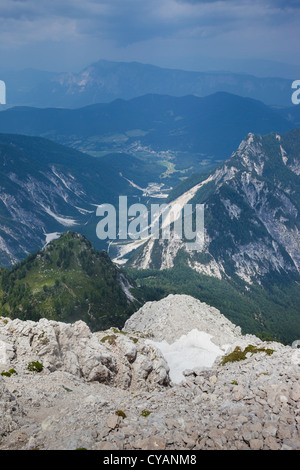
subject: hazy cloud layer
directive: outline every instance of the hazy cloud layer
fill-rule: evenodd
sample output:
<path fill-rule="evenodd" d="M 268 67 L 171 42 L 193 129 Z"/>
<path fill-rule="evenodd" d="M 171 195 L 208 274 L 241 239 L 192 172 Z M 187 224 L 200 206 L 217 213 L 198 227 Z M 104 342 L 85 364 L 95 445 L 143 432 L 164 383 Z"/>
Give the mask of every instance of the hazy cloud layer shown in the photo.
<path fill-rule="evenodd" d="M 297 55 L 296 44 L 299 40 L 300 2 L 295 0 L 168 0 L 2 0 L 0 4 L 0 62 L 9 66 L 30 66 L 53 69 L 81 67 L 91 61 L 95 61 L 101 58 L 116 60 L 132 60 L 178 66 L 191 63 L 196 68 L 201 56 L 210 59 L 221 57 L 225 59 L 252 58 L 285 61 L 297 65 Z"/>

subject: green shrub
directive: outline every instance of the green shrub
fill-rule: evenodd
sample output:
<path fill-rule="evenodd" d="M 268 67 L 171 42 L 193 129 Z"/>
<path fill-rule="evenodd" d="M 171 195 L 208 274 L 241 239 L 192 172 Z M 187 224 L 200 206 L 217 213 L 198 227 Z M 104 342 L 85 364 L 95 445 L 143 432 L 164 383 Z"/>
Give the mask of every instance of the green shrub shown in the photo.
<path fill-rule="evenodd" d="M 117 338 L 117 336 L 115 335 L 108 335 L 104 337 L 101 340 L 102 344 L 103 343 L 107 341 L 110 345 L 114 345 Z"/>
<path fill-rule="evenodd" d="M 28 363 L 28 370 L 32 372 L 41 372 L 43 370 L 43 366 L 40 362 L 36 361 L 35 361 Z"/>
<path fill-rule="evenodd" d="M 17 374 L 17 372 L 13 369 L 8 370 L 10 371 L 2 371 L 0 375 L 2 376 L 6 376 L 9 377 L 13 374 Z"/>
<path fill-rule="evenodd" d="M 257 347 L 252 345 L 248 345 L 244 350 L 243 352 L 239 346 L 238 346 L 234 349 L 235 350 L 222 358 L 221 364 L 224 365 L 229 362 L 233 362 L 240 361 L 246 359 L 246 356 L 249 352 L 253 354 L 260 352 L 264 352 L 268 355 L 269 355 L 273 354 L 274 350 L 270 349 L 261 348 L 257 348 Z"/>

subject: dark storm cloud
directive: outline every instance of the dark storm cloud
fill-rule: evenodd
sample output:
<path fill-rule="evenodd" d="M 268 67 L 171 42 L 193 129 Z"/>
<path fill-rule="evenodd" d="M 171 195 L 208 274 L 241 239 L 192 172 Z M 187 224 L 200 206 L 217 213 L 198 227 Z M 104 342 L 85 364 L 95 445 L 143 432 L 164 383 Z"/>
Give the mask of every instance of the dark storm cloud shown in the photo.
<path fill-rule="evenodd" d="M 230 11 L 218 8 L 213 11 L 209 9 L 199 11 L 198 5 L 189 5 L 173 0 L 104 0 L 100 1 L 88 0 L 81 2 L 77 0 L 29 0 L 15 1 L 0 4 L 0 17 L 4 30 L 10 29 L 15 35 L 16 41 L 20 36 L 25 43 L 40 35 L 41 40 L 50 38 L 56 25 L 59 37 L 63 35 L 92 36 L 106 38 L 124 46 L 133 43 L 140 42 L 154 38 L 166 38 L 185 30 L 221 24 L 225 25 L 232 22 Z M 35 35 L 33 32 L 29 23 L 35 23 Z M 26 37 L 26 28 L 30 29 Z M 2 22 L 6 20 L 6 27 Z M 21 27 L 18 31 L 18 23 Z"/>
<path fill-rule="evenodd" d="M 293 0 L 131 0 L 0 0 L 0 62 L 6 50 L 22 58 L 22 51 L 30 58 L 29 50 L 35 51 L 36 58 L 42 57 L 42 50 L 47 51 L 49 57 L 55 54 L 62 59 L 64 53 L 71 60 L 76 61 L 76 55 L 100 56 L 119 57 L 122 50 L 128 58 L 146 56 L 153 57 L 157 54 L 161 54 L 165 57 L 177 57 L 180 50 L 182 54 L 197 55 L 201 49 L 210 57 L 218 53 L 223 56 L 230 55 L 234 57 L 249 55 L 253 56 L 281 56 L 281 60 L 291 53 L 288 46 L 297 39 L 299 26 L 300 1 Z M 4 56 L 9 59 L 8 52 Z"/>
<path fill-rule="evenodd" d="M 51 25 L 65 24 L 65 33 L 91 36 L 95 35 L 126 44 L 142 41 L 157 37 L 167 37 L 188 29 L 197 30 L 201 35 L 201 28 L 206 27 L 210 29 L 211 35 L 214 29 L 217 33 L 220 26 L 227 30 L 230 25 L 235 29 L 238 24 L 247 26 L 253 21 L 256 13 L 259 20 L 262 15 L 269 13 L 271 17 L 265 17 L 266 23 L 276 16 L 276 9 L 299 8 L 299 2 L 295 0 L 284 1 L 280 0 L 269 1 L 265 0 L 149 0 L 87 0 L 83 1 L 73 0 L 2 0 L 0 7 L 0 20 L 10 21 L 9 25 L 16 36 L 23 35 L 26 43 L 26 22 L 36 22 L 36 32 L 47 38 L 47 32 L 52 30 Z M 284 16 L 275 19 L 279 22 L 286 21 Z M 19 32 L 17 26 L 18 22 L 22 26 Z M 33 36 L 31 31 L 29 38 Z"/>

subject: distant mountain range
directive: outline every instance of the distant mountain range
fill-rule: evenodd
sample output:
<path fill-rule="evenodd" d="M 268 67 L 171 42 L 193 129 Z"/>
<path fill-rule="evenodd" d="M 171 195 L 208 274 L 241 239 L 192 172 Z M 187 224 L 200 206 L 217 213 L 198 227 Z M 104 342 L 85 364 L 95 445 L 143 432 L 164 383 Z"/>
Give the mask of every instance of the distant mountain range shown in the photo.
<path fill-rule="evenodd" d="M 294 123 L 289 117 L 288 112 L 283 115 L 259 101 L 223 92 L 219 92 L 203 98 L 192 96 L 177 97 L 150 94 L 125 101 L 120 99 L 107 103 L 103 103 L 73 110 L 53 108 L 45 109 L 22 107 L 11 108 L 0 113 L 0 132 L 41 136 L 95 155 L 112 152 L 134 152 L 138 149 L 148 149 L 156 151 L 167 151 L 198 154 L 198 163 L 203 156 L 224 159 L 228 158 L 246 135 L 250 132 L 263 135 L 273 131 L 283 133 L 295 127 Z M 190 168 L 187 163 L 184 168 Z"/>
<path fill-rule="evenodd" d="M 1 70 L 1 79 L 6 81 L 7 87 L 7 103 L 12 106 L 21 105 L 43 107 L 59 107 L 76 108 L 103 102 L 110 102 L 118 98 L 129 99 L 147 94 L 166 94 L 179 97 L 191 94 L 203 97 L 221 91 L 227 92 L 259 100 L 269 105 L 291 106 L 291 82 L 299 77 L 283 78 L 272 77 L 268 78 L 246 74 L 226 72 L 198 72 L 170 69 L 134 62 L 129 63 L 100 60 L 77 73 L 62 73 L 44 72 L 36 70 L 12 71 Z"/>
<path fill-rule="evenodd" d="M 248 132 L 266 134 L 274 130 L 279 133 L 284 133 L 292 127 L 293 123 L 262 103 L 251 99 L 225 93 L 217 93 L 205 98 L 190 96 L 179 98 L 157 95 L 148 95 L 127 101 L 117 100 L 111 103 L 94 105 L 76 110 L 25 108 L 13 108 L 0 113 L 0 132 L 10 133 L 0 135 L 0 252 L 0 265 L 8 265 L 43 246 L 50 234 L 63 231 L 70 227 L 87 236 L 99 248 L 103 248 L 96 236 L 96 205 L 102 203 L 117 203 L 119 195 L 148 198 L 158 194 L 167 196 L 170 189 L 194 172 L 210 169 L 229 157 Z M 94 158 L 85 152 L 97 155 L 103 151 L 102 158 Z M 86 153 L 64 146 L 60 143 L 79 148 Z M 47 136 L 58 143 L 43 138 Z"/>

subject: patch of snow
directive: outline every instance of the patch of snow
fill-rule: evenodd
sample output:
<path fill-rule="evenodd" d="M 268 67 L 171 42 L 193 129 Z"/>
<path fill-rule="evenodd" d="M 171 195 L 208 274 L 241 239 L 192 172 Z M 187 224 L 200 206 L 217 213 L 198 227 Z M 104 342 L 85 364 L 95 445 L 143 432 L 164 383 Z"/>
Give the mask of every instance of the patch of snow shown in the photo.
<path fill-rule="evenodd" d="M 76 220 L 74 219 L 63 217 L 57 215 L 48 207 L 42 206 L 46 212 L 48 214 L 52 217 L 58 222 L 63 225 L 68 227 L 69 226 L 73 226 L 78 224 Z"/>
<path fill-rule="evenodd" d="M 135 188 L 143 192 L 147 189 L 141 187 L 136 184 L 131 180 L 128 179 L 121 174 L 123 173 L 120 173 L 120 176 L 128 182 L 129 182 L 130 185 Z"/>
<path fill-rule="evenodd" d="M 94 213 L 94 211 L 90 211 L 86 209 L 85 209 L 75 206 L 75 207 L 80 213 L 84 215 L 89 213 L 90 214 Z"/>
<path fill-rule="evenodd" d="M 70 187 L 70 185 L 65 179 L 62 174 L 59 173 L 57 169 L 53 166 L 52 165 L 51 169 L 53 173 L 63 184 L 68 190 L 73 190 Z"/>
<path fill-rule="evenodd" d="M 226 351 L 220 348 L 211 341 L 212 335 L 194 328 L 187 334 L 182 336 L 173 343 L 169 344 L 165 341 L 160 342 L 146 341 L 151 344 L 152 344 L 160 350 L 165 358 L 170 368 L 170 378 L 175 383 L 179 383 L 184 380 L 183 371 L 187 369 L 196 369 L 198 370 L 210 368 L 212 367 L 217 357 L 224 355 Z"/>
<path fill-rule="evenodd" d="M 46 241 L 46 245 L 50 243 L 51 241 L 59 238 L 61 234 L 60 232 L 54 232 L 52 233 L 45 233 Z"/>
<path fill-rule="evenodd" d="M 210 369 L 220 357 L 233 350 L 237 346 L 244 348 L 249 344 L 258 345 L 262 341 L 253 335 L 243 335 L 240 327 L 235 325 L 215 308 L 188 295 L 171 294 L 159 301 L 147 302 L 125 322 L 123 330 L 128 333 L 141 332 L 147 334 L 148 342 L 160 350 L 169 366 L 171 380 L 178 383 L 184 380 L 183 372 L 188 370 Z"/>

